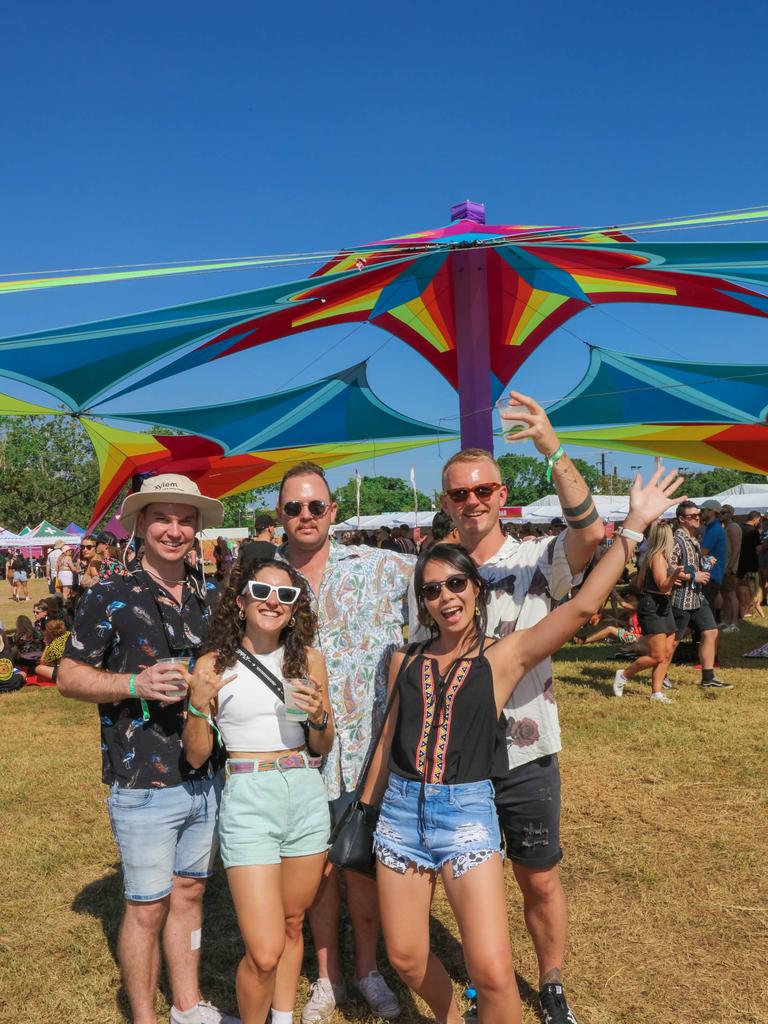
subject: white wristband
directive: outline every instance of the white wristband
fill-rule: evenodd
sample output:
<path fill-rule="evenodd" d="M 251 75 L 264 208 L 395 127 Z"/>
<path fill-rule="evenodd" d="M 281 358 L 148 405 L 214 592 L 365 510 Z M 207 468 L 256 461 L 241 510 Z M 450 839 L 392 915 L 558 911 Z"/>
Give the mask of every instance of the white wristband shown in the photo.
<path fill-rule="evenodd" d="M 637 543 L 641 543 L 644 539 L 644 535 L 636 531 L 623 527 L 618 527 L 617 534 Z"/>

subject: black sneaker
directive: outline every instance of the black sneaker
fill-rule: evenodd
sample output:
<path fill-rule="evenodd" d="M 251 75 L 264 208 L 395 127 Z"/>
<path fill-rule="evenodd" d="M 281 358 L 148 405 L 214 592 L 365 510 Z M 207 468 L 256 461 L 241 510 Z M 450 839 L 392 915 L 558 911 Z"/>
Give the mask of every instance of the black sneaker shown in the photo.
<path fill-rule="evenodd" d="M 700 686 L 705 689 L 714 689 L 725 690 L 733 688 L 733 684 L 727 683 L 715 677 L 710 680 L 702 680 Z"/>
<path fill-rule="evenodd" d="M 562 984 L 550 983 L 542 987 L 539 993 L 539 1001 L 544 1024 L 577 1024 L 577 1020 L 568 1005 Z"/>

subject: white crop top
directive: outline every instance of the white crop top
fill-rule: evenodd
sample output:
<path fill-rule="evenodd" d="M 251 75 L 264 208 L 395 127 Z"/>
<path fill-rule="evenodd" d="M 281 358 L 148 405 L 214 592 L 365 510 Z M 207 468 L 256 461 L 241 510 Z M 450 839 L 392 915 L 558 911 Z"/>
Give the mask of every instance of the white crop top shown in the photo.
<path fill-rule="evenodd" d="M 246 752 L 274 751 L 305 746 L 305 735 L 301 724 L 287 716 L 284 704 L 256 674 L 238 659 L 233 667 L 225 670 L 226 675 L 234 674 L 236 678 L 222 688 L 218 696 L 218 709 L 215 720 L 228 750 Z M 283 647 L 279 647 L 274 653 L 254 656 L 282 682 Z"/>

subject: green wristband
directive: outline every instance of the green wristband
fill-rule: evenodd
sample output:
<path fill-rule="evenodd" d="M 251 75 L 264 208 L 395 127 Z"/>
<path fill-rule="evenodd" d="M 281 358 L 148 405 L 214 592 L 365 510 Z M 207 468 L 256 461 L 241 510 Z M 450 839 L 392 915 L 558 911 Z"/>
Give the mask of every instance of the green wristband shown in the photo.
<path fill-rule="evenodd" d="M 216 736 L 217 742 L 220 747 L 224 746 L 220 731 L 210 715 L 202 712 L 189 703 L 187 709 L 189 713 L 206 721 Z"/>
<path fill-rule="evenodd" d="M 128 685 L 130 695 L 135 698 L 138 696 L 136 689 L 135 682 L 137 677 L 137 673 L 133 673 L 129 676 Z M 150 712 L 146 701 L 143 697 L 139 698 L 141 707 L 143 720 L 146 722 L 150 720 Z"/>
<path fill-rule="evenodd" d="M 548 483 L 552 483 L 552 475 L 553 467 L 557 461 L 567 454 L 561 444 L 556 451 L 546 458 L 547 466 L 546 478 Z"/>

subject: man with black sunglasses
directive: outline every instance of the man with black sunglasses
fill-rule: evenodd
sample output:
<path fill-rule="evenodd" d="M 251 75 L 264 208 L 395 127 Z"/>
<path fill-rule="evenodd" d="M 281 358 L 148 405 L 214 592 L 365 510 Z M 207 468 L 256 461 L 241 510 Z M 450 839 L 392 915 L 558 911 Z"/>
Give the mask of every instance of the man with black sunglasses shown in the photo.
<path fill-rule="evenodd" d="M 548 464 L 552 485 L 560 500 L 567 529 L 554 536 L 527 539 L 524 543 L 502 532 L 498 513 L 508 496 L 498 465 L 488 451 L 464 448 L 444 465 L 442 508 L 453 518 L 461 543 L 473 558 L 488 587 L 488 635 L 499 637 L 537 623 L 547 615 L 553 603 L 564 599 L 590 561 L 605 532 L 585 481 L 562 448 L 544 410 L 529 397 L 511 391 L 515 419 L 523 428 L 508 440 L 531 440 Z M 536 950 L 539 969 L 539 1001 L 546 1024 L 577 1024 L 563 991 L 562 970 L 566 946 L 567 910 L 557 865 L 562 857 L 559 834 L 560 812 L 560 781 L 557 754 L 562 746 L 552 678 L 551 659 L 547 659 L 524 676 L 505 708 L 506 742 L 500 744 L 496 780 L 496 801 L 509 859 L 523 896 L 524 916 Z"/>
<path fill-rule="evenodd" d="M 98 705 L 101 728 L 103 782 L 109 785 L 108 810 L 123 869 L 125 908 L 116 950 L 135 1024 L 156 1024 L 155 1003 L 162 946 L 173 998 L 169 1024 L 237 1024 L 201 997 L 198 978 L 203 895 L 218 845 L 216 828 L 222 776 L 212 758 L 196 769 L 185 760 L 181 739 L 185 718 L 186 674 L 183 664 L 199 654 L 207 639 L 211 613 L 210 598 L 217 589 L 185 564 L 198 530 L 222 525 L 222 503 L 203 495 L 190 478 L 166 473 L 144 481 L 140 491 L 126 496 L 121 511 L 121 524 L 144 539 L 144 555 L 134 571 L 95 582 L 81 599 L 57 677 L 62 695 Z"/>
<path fill-rule="evenodd" d="M 407 613 L 406 594 L 416 559 L 398 552 L 362 546 L 334 544 L 329 534 L 336 517 L 336 506 L 321 468 L 309 462 L 292 467 L 282 479 L 276 511 L 286 533 L 281 555 L 307 579 L 318 618 L 318 644 L 326 659 L 330 700 L 334 711 L 336 739 L 322 771 L 334 824 L 351 801 L 366 754 L 385 702 L 387 667 L 392 651 L 402 645 Z M 375 881 L 354 872 L 345 873 L 347 903 L 354 938 L 355 984 L 377 1017 L 392 1018 L 400 1013 L 399 1001 L 377 969 L 376 948 L 379 929 Z M 331 870 L 309 915 L 318 961 L 318 977 L 302 1013 L 302 1024 L 319 1024 L 330 1017 L 345 994 L 339 947 L 340 893 L 338 871 Z"/>

